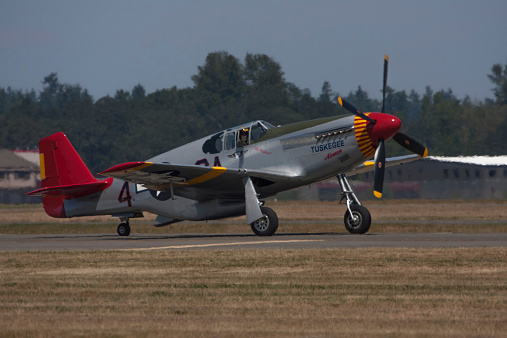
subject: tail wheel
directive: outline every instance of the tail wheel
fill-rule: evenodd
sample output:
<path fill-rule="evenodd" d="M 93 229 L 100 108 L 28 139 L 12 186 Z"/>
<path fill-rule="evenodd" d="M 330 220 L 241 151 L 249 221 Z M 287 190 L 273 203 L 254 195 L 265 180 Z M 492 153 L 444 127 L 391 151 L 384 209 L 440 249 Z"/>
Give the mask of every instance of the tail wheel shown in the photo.
<path fill-rule="evenodd" d="M 349 210 L 345 213 L 344 220 L 345 226 L 347 230 L 351 233 L 356 234 L 365 234 L 369 230 L 371 223 L 371 216 L 368 210 L 364 207 L 360 205 L 352 205 L 351 207 L 352 215 Z"/>
<path fill-rule="evenodd" d="M 130 227 L 128 223 L 122 223 L 118 225 L 117 232 L 119 236 L 129 236 L 130 232 Z"/>
<path fill-rule="evenodd" d="M 252 223 L 251 222 L 251 227 L 254 233 L 258 236 L 270 236 L 274 235 L 278 227 L 278 218 L 275 212 L 271 208 L 265 207 L 261 207 L 261 212 L 263 215 L 263 217 L 259 219 Z"/>

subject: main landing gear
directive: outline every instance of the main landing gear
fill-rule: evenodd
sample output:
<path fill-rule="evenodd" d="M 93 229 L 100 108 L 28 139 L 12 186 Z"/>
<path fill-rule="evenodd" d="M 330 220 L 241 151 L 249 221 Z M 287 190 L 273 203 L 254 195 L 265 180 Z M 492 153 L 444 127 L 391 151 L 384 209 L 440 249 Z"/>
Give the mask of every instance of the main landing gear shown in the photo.
<path fill-rule="evenodd" d="M 144 217 L 142 212 L 140 211 L 136 211 L 134 212 L 125 213 L 117 214 L 113 214 L 112 217 L 119 217 L 119 218 L 121 222 L 118 226 L 117 228 L 117 232 L 119 236 L 129 236 L 131 231 L 129 223 L 129 219 L 132 218 L 137 218 Z"/>
<path fill-rule="evenodd" d="M 251 228 L 254 233 L 258 236 L 272 236 L 276 231 L 278 227 L 278 219 L 277 215 L 271 208 L 265 207 L 260 208 L 262 214 L 261 218 L 251 223 Z"/>
<path fill-rule="evenodd" d="M 245 190 L 245 212 L 247 220 L 247 224 L 250 224 L 252 231 L 258 236 L 270 236 L 274 235 L 278 227 L 278 218 L 276 214 L 272 209 L 263 206 L 264 202 L 260 202 L 254 186 L 250 177 L 248 177 L 243 179 Z"/>
<path fill-rule="evenodd" d="M 337 176 L 339 184 L 342 190 L 342 200 L 345 199 L 347 200 L 347 210 L 344 216 L 344 221 L 345 227 L 350 233 L 357 234 L 365 234 L 369 230 L 371 223 L 371 216 L 369 212 L 360 202 L 354 193 L 349 183 L 344 174 L 340 174 Z"/>
<path fill-rule="evenodd" d="M 130 232 L 130 228 L 129 224 L 128 219 L 125 221 L 122 220 L 122 223 L 118 225 L 117 230 L 118 235 L 121 236 L 129 236 Z"/>

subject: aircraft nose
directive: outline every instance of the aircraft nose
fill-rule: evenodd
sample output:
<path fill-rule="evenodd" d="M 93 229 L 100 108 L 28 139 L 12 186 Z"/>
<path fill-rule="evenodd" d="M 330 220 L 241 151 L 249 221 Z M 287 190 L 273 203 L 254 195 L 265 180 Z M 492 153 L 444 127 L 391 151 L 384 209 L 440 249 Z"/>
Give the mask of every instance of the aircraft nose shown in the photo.
<path fill-rule="evenodd" d="M 375 125 L 371 123 L 368 124 L 369 134 L 371 141 L 376 148 L 379 139 L 387 140 L 391 138 L 398 132 L 401 127 L 401 121 L 395 116 L 387 114 L 381 113 L 372 113 L 368 116 L 376 121 Z"/>

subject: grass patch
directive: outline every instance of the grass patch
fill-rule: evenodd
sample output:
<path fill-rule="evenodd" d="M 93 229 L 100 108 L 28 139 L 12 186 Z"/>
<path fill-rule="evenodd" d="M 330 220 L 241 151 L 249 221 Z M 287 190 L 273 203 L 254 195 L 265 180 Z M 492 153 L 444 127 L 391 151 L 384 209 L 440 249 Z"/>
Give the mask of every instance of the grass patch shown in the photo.
<path fill-rule="evenodd" d="M 384 201 L 366 201 L 365 206 L 370 210 L 373 220 L 370 232 L 414 232 L 495 233 L 507 231 L 507 202 L 495 200 L 461 201 L 457 200 L 386 200 Z M 74 234 L 115 233 L 119 221 L 109 216 L 98 216 L 67 219 L 55 219 L 46 215 L 41 205 L 26 205 L 10 207 L 3 204 L 0 208 L 0 234 Z M 280 202 L 268 201 L 267 205 L 276 211 L 280 220 L 279 233 L 299 233 L 344 232 L 343 217 L 347 207 L 333 202 L 323 202 L 303 201 Z M 183 222 L 160 228 L 152 227 L 155 216 L 147 213 L 144 218 L 130 220 L 133 233 L 251 233 L 250 227 L 246 223 L 245 217 L 205 222 Z"/>
<path fill-rule="evenodd" d="M 0 336 L 228 336 L 232 337 L 281 336 L 398 336 L 501 336 L 507 332 L 507 248 L 472 248 L 446 249 L 369 248 L 363 249 L 287 250 L 178 251 L 139 252 L 4 252 L 0 258 Z"/>

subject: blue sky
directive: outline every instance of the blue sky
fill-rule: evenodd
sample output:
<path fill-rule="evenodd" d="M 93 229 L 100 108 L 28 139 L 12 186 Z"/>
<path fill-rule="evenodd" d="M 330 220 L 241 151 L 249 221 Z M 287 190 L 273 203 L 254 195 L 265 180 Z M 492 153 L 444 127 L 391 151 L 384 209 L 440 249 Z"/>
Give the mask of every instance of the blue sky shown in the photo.
<path fill-rule="evenodd" d="M 71 0 L 15 1 L 0 0 L 0 87 L 41 90 L 43 77 L 56 71 L 61 82 L 82 85 L 95 99 L 115 93 L 118 89 L 130 90 L 140 82 L 148 92 L 175 86 L 179 88 L 192 86 L 191 76 L 197 73 L 197 67 L 203 65 L 207 54 L 216 51 L 226 51 L 243 61 L 247 52 L 267 54 L 281 64 L 286 79 L 300 88 L 309 88 L 313 96 L 319 96 L 323 81 L 328 81 L 334 91 L 346 95 L 360 85 L 373 97 L 379 97 L 382 84 L 383 54 L 390 56 L 388 84 L 396 90 L 415 90 L 422 95 L 428 85 L 434 90 L 451 89 L 460 99 L 466 95 L 478 100 L 493 96 L 491 83 L 487 77 L 493 63 L 507 64 L 507 0 L 375 1 L 328 1 L 316 0 L 244 1 L 240 0 L 184 1 Z"/>

